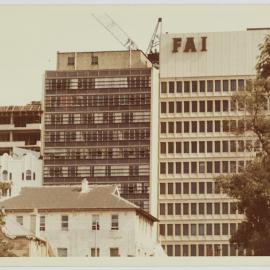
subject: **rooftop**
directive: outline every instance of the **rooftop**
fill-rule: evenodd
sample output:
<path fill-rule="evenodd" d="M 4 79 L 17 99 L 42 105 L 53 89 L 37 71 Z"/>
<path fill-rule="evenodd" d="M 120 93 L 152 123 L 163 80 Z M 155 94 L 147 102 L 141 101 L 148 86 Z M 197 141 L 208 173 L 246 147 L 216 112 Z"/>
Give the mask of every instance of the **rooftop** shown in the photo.
<path fill-rule="evenodd" d="M 39 101 L 32 101 L 31 103 L 24 105 L 19 106 L 14 105 L 8 106 L 0 106 L 0 112 L 28 112 L 37 111 L 41 111 L 41 102 Z"/>
<path fill-rule="evenodd" d="M 157 219 L 134 204 L 126 200 L 120 196 L 116 185 L 99 185 L 95 186 L 89 186 L 89 192 L 81 192 L 81 186 L 55 186 L 31 187 L 22 188 L 21 192 L 19 195 L 1 202 L 0 207 L 4 207 L 6 211 L 32 211 L 37 208 L 40 213 L 42 210 L 47 211 L 78 210 L 76 211 L 103 210 L 133 210 L 153 221 L 157 221 Z"/>

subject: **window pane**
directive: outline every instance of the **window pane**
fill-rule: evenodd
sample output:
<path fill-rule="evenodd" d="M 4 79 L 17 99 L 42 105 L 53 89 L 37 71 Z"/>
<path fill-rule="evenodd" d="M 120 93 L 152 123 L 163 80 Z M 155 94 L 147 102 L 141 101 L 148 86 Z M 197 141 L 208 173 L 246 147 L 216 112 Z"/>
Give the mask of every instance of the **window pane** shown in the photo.
<path fill-rule="evenodd" d="M 205 92 L 205 81 L 201 81 L 199 82 L 200 84 L 200 92 Z"/>
<path fill-rule="evenodd" d="M 190 92 L 190 82 L 188 81 L 184 81 L 184 92 Z"/>
<path fill-rule="evenodd" d="M 192 92 L 197 92 L 197 81 L 192 81 Z"/>
<path fill-rule="evenodd" d="M 177 81 L 176 83 L 177 89 L 177 93 L 182 93 L 182 81 Z"/>
<path fill-rule="evenodd" d="M 213 92 L 213 81 L 211 80 L 207 80 L 207 92 Z"/>
<path fill-rule="evenodd" d="M 167 91 L 167 82 L 161 82 L 161 93 L 166 93 Z"/>

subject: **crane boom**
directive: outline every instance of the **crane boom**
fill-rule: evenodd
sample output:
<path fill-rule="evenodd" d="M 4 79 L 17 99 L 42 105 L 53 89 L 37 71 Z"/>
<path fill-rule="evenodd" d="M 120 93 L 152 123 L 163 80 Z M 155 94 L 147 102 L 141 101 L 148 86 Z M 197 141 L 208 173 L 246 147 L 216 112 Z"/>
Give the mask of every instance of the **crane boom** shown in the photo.
<path fill-rule="evenodd" d="M 151 54 L 149 53 L 153 53 L 153 51 L 152 51 L 154 47 L 155 47 L 160 44 L 159 43 L 160 34 L 161 33 L 157 34 L 159 27 L 160 25 L 161 27 L 162 19 L 163 18 L 158 18 L 158 21 L 156 25 L 152 36 L 150 42 L 146 51 L 146 55 Z"/>
<path fill-rule="evenodd" d="M 131 39 L 125 31 L 108 15 L 106 14 L 92 14 L 92 15 L 107 31 L 111 33 L 114 38 L 123 45 L 126 49 L 131 50 L 137 50 L 139 49 L 135 42 Z"/>

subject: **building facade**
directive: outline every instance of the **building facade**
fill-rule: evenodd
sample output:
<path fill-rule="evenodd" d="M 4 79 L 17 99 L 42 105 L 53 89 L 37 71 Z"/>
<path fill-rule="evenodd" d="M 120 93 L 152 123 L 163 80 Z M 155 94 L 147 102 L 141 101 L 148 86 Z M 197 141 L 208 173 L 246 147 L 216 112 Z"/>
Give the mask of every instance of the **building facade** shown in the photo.
<path fill-rule="evenodd" d="M 0 200 L 2 200 L 18 195 L 23 187 L 38 187 L 42 186 L 42 160 L 39 158 L 41 153 L 23 149 L 13 147 L 12 154 L 11 156 L 6 153 L 0 156 L 0 184 L 5 186 L 5 183 L 7 188 L 5 188 L 1 191 Z"/>
<path fill-rule="evenodd" d="M 205 33 L 163 34 L 161 38 L 160 59 L 160 91 L 159 98 L 160 102 L 159 123 L 159 174 L 158 217 L 160 221 L 158 237 L 169 256 L 225 256 L 248 255 L 250 251 L 245 251 L 229 244 L 230 237 L 244 218 L 242 211 L 237 208 L 237 203 L 219 190 L 215 184 L 215 177 L 223 173 L 238 173 L 253 157 L 260 146 L 253 134 L 249 132 L 240 135 L 235 133 L 236 128 L 243 128 L 243 118 L 245 114 L 244 104 L 235 102 L 231 98 L 236 92 L 244 90 L 247 80 L 254 78 L 256 61 L 259 54 L 258 45 L 264 41 L 265 34 L 270 34 L 270 30 L 250 30 L 241 32 Z M 266 106 L 269 111 L 269 100 Z"/>
<path fill-rule="evenodd" d="M 27 229 L 35 228 L 35 235 L 39 236 L 47 240 L 56 256 L 104 257 L 112 256 L 130 257 L 139 256 L 166 256 L 161 246 L 156 241 L 156 231 L 153 224 L 158 220 L 137 206 L 120 197 L 119 191 L 116 186 L 105 185 L 88 186 L 88 181 L 84 180 L 81 187 L 75 186 L 50 186 L 38 188 L 23 188 L 20 195 L 4 201 L 0 204 L 4 208 L 8 218 L 18 222 Z"/>
<path fill-rule="evenodd" d="M 41 152 L 41 142 L 41 102 L 34 101 L 24 106 L 1 106 L 0 109 L 0 155 L 5 154 L 3 153 L 11 154 L 13 147 L 18 147 Z"/>
<path fill-rule="evenodd" d="M 149 207 L 149 196 L 150 184 L 156 191 L 157 183 L 157 171 L 150 172 L 151 165 L 157 162 L 157 150 L 151 151 L 152 146 L 156 147 L 158 139 L 156 134 L 151 133 L 151 127 L 158 130 L 158 78 L 157 71 L 152 66 L 150 62 L 141 51 L 112 51 L 108 52 L 84 52 L 58 53 L 57 71 L 47 71 L 45 77 L 44 108 L 44 185 L 78 184 L 82 178 L 87 177 L 91 184 L 119 184 L 120 191 L 123 196 L 146 210 L 151 211 Z M 155 201 L 151 206 L 156 206 L 156 193 L 152 193 L 152 197 Z M 156 159 L 152 156 L 152 152 Z"/>

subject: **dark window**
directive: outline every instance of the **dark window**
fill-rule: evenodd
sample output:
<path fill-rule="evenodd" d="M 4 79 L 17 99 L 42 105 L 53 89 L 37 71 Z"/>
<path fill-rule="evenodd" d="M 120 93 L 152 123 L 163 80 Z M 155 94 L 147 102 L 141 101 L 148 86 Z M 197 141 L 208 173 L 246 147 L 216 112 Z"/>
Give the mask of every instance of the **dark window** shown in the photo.
<path fill-rule="evenodd" d="M 236 173 L 236 161 L 230 161 L 230 172 L 232 173 Z"/>
<path fill-rule="evenodd" d="M 197 81 L 192 81 L 192 92 L 197 92 L 198 91 L 197 87 L 198 89 Z"/>
<path fill-rule="evenodd" d="M 205 183 L 203 182 L 199 182 L 199 194 L 204 194 L 205 192 Z"/>
<path fill-rule="evenodd" d="M 199 101 L 199 108 L 200 112 L 205 112 L 205 101 Z"/>
<path fill-rule="evenodd" d="M 111 215 L 111 230 L 119 230 L 119 216 L 118 214 L 115 214 Z"/>
<path fill-rule="evenodd" d="M 182 81 L 177 81 L 176 84 L 177 89 L 177 93 L 182 93 Z"/>
<path fill-rule="evenodd" d="M 168 132 L 170 133 L 174 133 L 174 122 L 168 122 Z"/>
<path fill-rule="evenodd" d="M 230 80 L 231 87 L 231 91 L 236 91 L 236 80 L 232 79 L 234 80 Z"/>
<path fill-rule="evenodd" d="M 184 101 L 184 111 L 185 113 L 189 113 L 190 112 L 190 108 L 189 103 L 190 105 L 189 101 Z"/>
<path fill-rule="evenodd" d="M 213 132 L 213 122 L 211 121 L 207 121 L 207 132 Z"/>
<path fill-rule="evenodd" d="M 197 153 L 197 141 L 193 141 L 195 142 L 191 142 L 191 152 L 193 153 Z"/>
<path fill-rule="evenodd" d="M 169 113 L 174 113 L 174 102 L 169 102 Z"/>
<path fill-rule="evenodd" d="M 195 182 L 191 182 L 191 194 L 197 194 L 197 183 Z M 195 164 L 197 163 L 195 162 L 194 162 Z"/>
<path fill-rule="evenodd" d="M 214 211 L 215 209 L 214 213 L 216 214 L 220 214 L 220 203 L 214 203 Z"/>
<path fill-rule="evenodd" d="M 184 236 L 188 236 L 189 234 L 189 224 L 183 224 L 183 234 Z M 186 245 L 183 245 L 183 250 L 185 246 Z"/>
<path fill-rule="evenodd" d="M 223 141 L 222 144 L 222 151 L 224 152 L 228 152 L 228 148 L 229 150 L 228 145 L 228 141 Z"/>
<path fill-rule="evenodd" d="M 199 213 L 200 215 L 204 215 L 205 214 L 204 207 L 204 203 L 199 203 Z"/>
<path fill-rule="evenodd" d="M 205 92 L 205 81 L 199 81 L 200 87 L 200 92 Z"/>
<path fill-rule="evenodd" d="M 189 126 L 190 122 L 188 121 L 184 121 L 184 133 L 189 133 L 190 131 L 189 130 Z"/>
<path fill-rule="evenodd" d="M 175 206 L 175 214 L 177 215 L 181 215 L 181 204 L 180 203 L 176 203 Z"/>
<path fill-rule="evenodd" d="M 176 112 L 178 113 L 182 113 L 182 102 L 181 101 L 177 101 L 176 104 Z"/>
<path fill-rule="evenodd" d="M 164 236 L 165 236 L 165 224 L 159 224 L 159 235 Z"/>
<path fill-rule="evenodd" d="M 236 152 L 236 141 L 230 141 L 230 152 Z"/>
<path fill-rule="evenodd" d="M 207 208 L 207 213 L 208 215 L 212 215 L 212 211 L 213 213 L 212 208 L 212 203 L 208 203 L 206 204 Z M 209 225 L 209 224 L 208 223 L 208 225 Z"/>
<path fill-rule="evenodd" d="M 215 112 L 220 112 L 221 110 L 221 104 L 220 100 L 215 100 Z"/>
<path fill-rule="evenodd" d="M 183 215 L 189 215 L 189 204 L 187 203 L 183 203 Z"/>
<path fill-rule="evenodd" d="M 204 224 L 200 224 L 198 225 L 199 231 L 199 235 L 202 235 L 200 236 L 204 235 Z"/>
<path fill-rule="evenodd" d="M 174 142 L 168 142 L 168 152 L 169 154 L 173 154 L 174 152 Z"/>
<path fill-rule="evenodd" d="M 220 173 L 221 172 L 220 169 L 220 161 L 215 161 L 214 163 L 215 169 L 215 173 Z"/>
<path fill-rule="evenodd" d="M 237 204 L 235 203 L 230 203 L 230 214 L 236 214 L 237 206 Z"/>
<path fill-rule="evenodd" d="M 175 256 L 181 256 L 181 246 L 179 245 L 175 245 Z"/>
<path fill-rule="evenodd" d="M 189 153 L 189 142 L 184 142 L 184 153 Z"/>
<path fill-rule="evenodd" d="M 176 142 L 176 153 L 181 153 L 181 142 Z"/>
<path fill-rule="evenodd" d="M 189 91 L 190 93 L 190 82 L 188 81 L 184 81 L 184 92 L 188 93 Z"/>
<path fill-rule="evenodd" d="M 213 233 L 212 228 L 212 224 L 206 224 L 206 234 L 208 235 L 212 235 Z"/>
<path fill-rule="evenodd" d="M 161 113 L 166 113 L 166 102 L 161 102 Z"/>
<path fill-rule="evenodd" d="M 212 173 L 213 171 L 213 165 L 211 161 L 207 161 L 207 173 Z"/>
<path fill-rule="evenodd" d="M 212 153 L 213 152 L 212 141 L 207 141 L 207 151 L 208 153 Z"/>
<path fill-rule="evenodd" d="M 189 194 L 189 183 L 183 183 L 183 194 Z"/>
<path fill-rule="evenodd" d="M 204 141 L 200 141 L 199 144 L 199 152 L 201 153 L 205 153 L 205 142 Z"/>
<path fill-rule="evenodd" d="M 168 174 L 173 174 L 174 173 L 173 170 L 173 164 L 175 163 L 171 162 L 168 162 Z"/>
<path fill-rule="evenodd" d="M 221 81 L 219 80 L 215 80 L 215 92 L 220 92 L 221 90 Z"/>
<path fill-rule="evenodd" d="M 197 208 L 196 203 L 191 203 L 191 215 L 196 215 L 197 213 Z"/>
<path fill-rule="evenodd" d="M 73 57 L 68 57 L 68 65 L 74 65 L 75 63 L 75 58 Z"/>
<path fill-rule="evenodd" d="M 220 224 L 214 224 L 214 235 L 220 235 L 221 234 L 220 229 Z"/>
<path fill-rule="evenodd" d="M 229 110 L 229 104 L 228 100 L 223 100 L 223 112 L 228 112 Z"/>
<path fill-rule="evenodd" d="M 193 121 L 191 122 L 192 126 L 192 133 L 196 133 L 197 131 L 197 121 Z"/>
<path fill-rule="evenodd" d="M 199 162 L 199 173 L 205 173 L 205 162 Z"/>
<path fill-rule="evenodd" d="M 222 235 L 228 235 L 228 224 L 227 223 L 223 223 L 222 226 Z"/>
<path fill-rule="evenodd" d="M 196 245 L 191 245 L 191 254 L 189 255 L 193 256 L 197 256 L 196 249 Z M 197 235 L 195 234 L 197 233 L 193 234 L 191 235 Z M 194 226 L 196 226 L 195 223 Z M 196 227 L 195 228 L 196 230 Z"/>
<path fill-rule="evenodd" d="M 166 174 L 166 163 L 162 162 L 160 164 L 160 174 Z"/>
<path fill-rule="evenodd" d="M 166 133 L 166 122 L 161 122 L 161 127 L 160 125 L 161 133 Z"/>
<path fill-rule="evenodd" d="M 159 206 L 160 211 L 160 215 L 165 215 L 165 203 L 160 203 Z"/>
<path fill-rule="evenodd" d="M 213 186 L 212 182 L 207 182 L 207 194 L 212 194 L 213 192 Z"/>
<path fill-rule="evenodd" d="M 239 79 L 238 82 L 238 90 L 242 91 L 242 89 L 243 91 L 245 87 L 244 84 L 244 80 L 243 79 Z"/>
<path fill-rule="evenodd" d="M 176 174 L 181 174 L 181 162 L 177 162 L 175 163 L 176 167 Z"/>
<path fill-rule="evenodd" d="M 222 172 L 224 173 L 228 173 L 229 172 L 228 167 L 228 161 L 222 161 L 222 165 L 223 169 Z"/>
<path fill-rule="evenodd" d="M 171 81 L 169 83 L 169 93 L 174 93 L 174 83 L 175 82 Z"/>
<path fill-rule="evenodd" d="M 173 204 L 172 203 L 168 203 L 167 206 L 167 214 L 169 215 L 173 215 Z"/>
<path fill-rule="evenodd" d="M 222 214 L 228 214 L 228 203 L 222 203 Z"/>
<path fill-rule="evenodd" d="M 189 162 L 183 162 L 184 171 L 183 172 L 184 174 L 188 174 L 189 172 Z"/>
<path fill-rule="evenodd" d="M 204 245 L 200 244 L 198 246 L 198 255 L 200 256 L 204 256 L 205 254 L 204 249 Z"/>
<path fill-rule="evenodd" d="M 165 183 L 160 183 L 160 194 L 162 195 L 166 194 L 166 187 Z"/>
<path fill-rule="evenodd" d="M 218 153 L 221 151 L 220 142 L 221 141 L 215 141 L 215 152 Z"/>
<path fill-rule="evenodd" d="M 172 183 L 168 183 L 168 194 L 170 194 L 170 195 L 174 193 L 173 186 L 175 185 Z"/>
<path fill-rule="evenodd" d="M 62 217 L 61 215 L 61 227 L 62 231 L 68 231 L 68 223 L 69 225 L 68 216 L 67 215 L 63 215 Z"/>
<path fill-rule="evenodd" d="M 228 256 L 229 255 L 228 252 L 228 245 L 226 244 L 222 244 L 222 256 Z"/>
<path fill-rule="evenodd" d="M 213 101 L 211 100 L 207 100 L 207 112 L 213 112 Z"/>
<path fill-rule="evenodd" d="M 215 120 L 215 132 L 220 132 L 221 131 L 221 127 L 220 122 L 218 119 L 216 122 Z"/>
<path fill-rule="evenodd" d="M 207 92 L 213 92 L 213 81 L 211 80 L 207 80 Z"/>
<path fill-rule="evenodd" d="M 223 128 L 223 132 L 229 132 L 229 121 L 227 120 L 223 120 L 222 122 Z"/>
<path fill-rule="evenodd" d="M 197 101 L 192 101 L 192 112 L 197 112 Z"/>
<path fill-rule="evenodd" d="M 181 228 L 180 224 L 175 224 L 175 234 L 176 236 L 180 236 L 181 234 Z M 178 256 L 180 256 L 179 254 Z"/>
<path fill-rule="evenodd" d="M 228 84 L 228 80 L 223 80 L 223 90 L 224 92 L 228 92 L 229 89 Z"/>
<path fill-rule="evenodd" d="M 167 93 L 167 82 L 161 82 L 161 93 Z"/>
<path fill-rule="evenodd" d="M 199 121 L 199 131 L 201 132 L 205 132 L 205 121 Z"/>
<path fill-rule="evenodd" d="M 233 235 L 236 231 L 236 223 L 231 223 L 230 226 L 230 235 Z"/>
<path fill-rule="evenodd" d="M 164 142 L 160 142 L 160 153 L 162 154 L 166 154 L 166 143 Z"/>
<path fill-rule="evenodd" d="M 177 121 L 176 124 L 176 132 L 178 133 L 182 133 L 182 122 L 181 121 Z"/>
<path fill-rule="evenodd" d="M 94 65 L 98 65 L 98 56 L 92 56 L 91 59 L 91 64 Z"/>
<path fill-rule="evenodd" d="M 175 190 L 176 188 L 176 194 L 181 194 L 181 183 L 176 183 Z"/>

